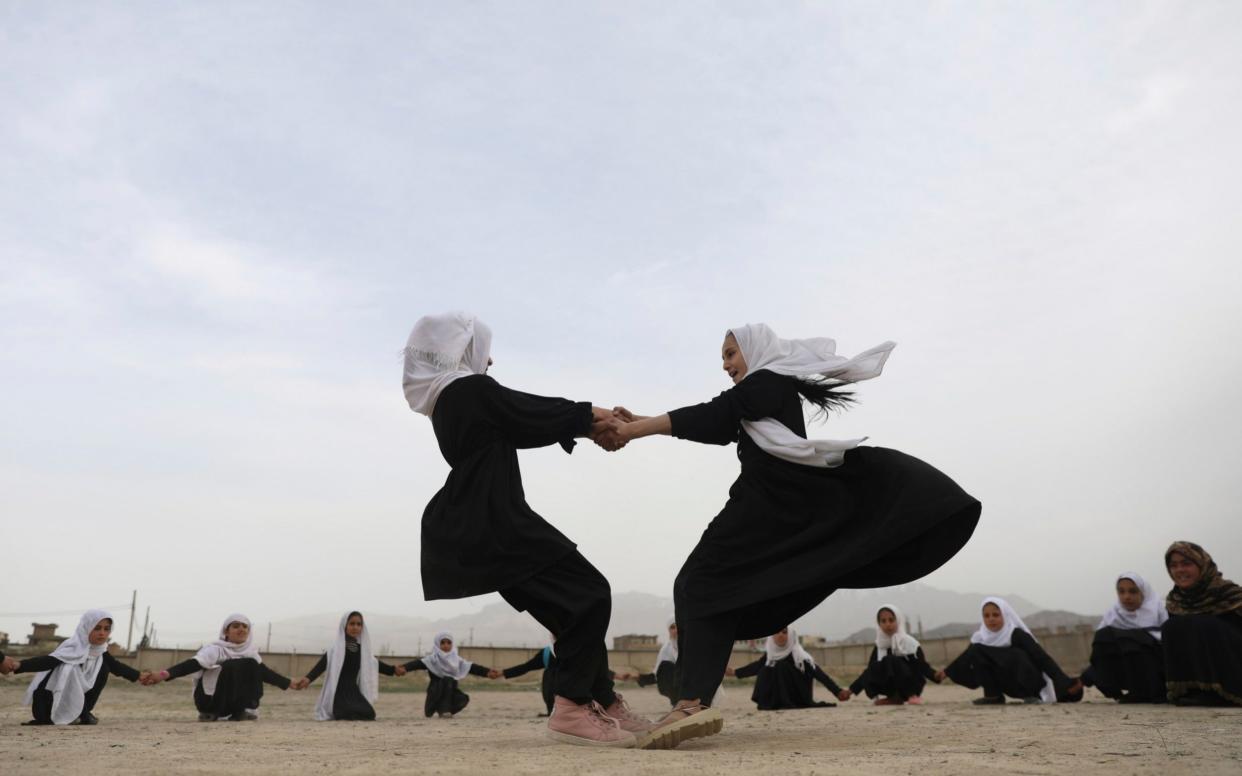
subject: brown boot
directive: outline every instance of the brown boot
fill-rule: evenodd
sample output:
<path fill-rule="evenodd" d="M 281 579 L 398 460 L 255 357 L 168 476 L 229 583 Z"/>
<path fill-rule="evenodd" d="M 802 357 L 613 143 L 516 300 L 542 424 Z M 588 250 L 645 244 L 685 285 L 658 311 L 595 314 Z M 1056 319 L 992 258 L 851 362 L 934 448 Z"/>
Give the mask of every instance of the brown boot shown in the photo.
<path fill-rule="evenodd" d="M 677 703 L 673 710 L 657 723 L 655 728 L 641 745 L 642 749 L 672 749 L 687 740 L 714 735 L 723 729 L 723 719 L 719 710 L 703 705 L 698 700 L 682 700 Z"/>

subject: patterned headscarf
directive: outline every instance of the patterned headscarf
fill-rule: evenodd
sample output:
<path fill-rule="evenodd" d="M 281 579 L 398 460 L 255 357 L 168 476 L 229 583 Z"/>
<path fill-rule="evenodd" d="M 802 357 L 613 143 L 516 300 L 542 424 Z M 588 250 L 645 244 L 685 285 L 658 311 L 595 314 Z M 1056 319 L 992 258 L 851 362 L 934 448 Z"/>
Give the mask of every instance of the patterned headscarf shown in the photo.
<path fill-rule="evenodd" d="M 1166 570 L 1172 553 L 1178 553 L 1195 563 L 1201 569 L 1201 577 L 1194 585 L 1184 590 L 1175 585 L 1166 598 L 1167 609 L 1171 615 L 1222 614 L 1242 610 L 1242 586 L 1222 577 L 1210 555 L 1200 546 L 1192 542 L 1176 541 L 1165 552 Z"/>

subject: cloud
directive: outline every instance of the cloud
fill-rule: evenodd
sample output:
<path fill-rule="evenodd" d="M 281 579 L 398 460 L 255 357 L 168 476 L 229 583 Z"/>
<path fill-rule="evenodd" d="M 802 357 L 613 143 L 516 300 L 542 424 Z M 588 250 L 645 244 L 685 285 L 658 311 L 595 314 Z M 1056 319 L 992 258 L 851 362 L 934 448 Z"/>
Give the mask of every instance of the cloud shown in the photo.
<path fill-rule="evenodd" d="M 1131 86 L 1131 93 L 1137 96 L 1126 106 L 1114 112 L 1107 118 L 1106 125 L 1109 131 L 1115 134 L 1131 132 L 1151 122 L 1156 121 L 1171 114 L 1176 106 L 1180 96 L 1188 90 L 1189 82 L 1184 78 L 1174 74 L 1158 74 L 1149 77 L 1137 84 Z"/>

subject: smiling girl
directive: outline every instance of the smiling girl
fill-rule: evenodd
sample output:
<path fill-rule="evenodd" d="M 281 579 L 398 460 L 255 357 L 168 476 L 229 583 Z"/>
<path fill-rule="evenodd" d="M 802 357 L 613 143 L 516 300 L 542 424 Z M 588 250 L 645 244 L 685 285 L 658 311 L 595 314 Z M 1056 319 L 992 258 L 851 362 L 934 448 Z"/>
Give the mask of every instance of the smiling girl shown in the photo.
<path fill-rule="evenodd" d="M 1197 544 L 1181 541 L 1171 544 L 1165 555 L 1166 568 L 1174 584 L 1166 599 L 1169 618 L 1162 628 L 1165 655 L 1166 688 L 1169 700 L 1178 705 L 1242 705 L 1242 587 L 1223 577 L 1209 554 Z"/>
<path fill-rule="evenodd" d="M 878 609 L 875 645 L 870 655 L 867 667 L 851 686 L 847 695 L 857 695 L 864 691 L 878 705 L 922 704 L 921 694 L 927 679 L 939 683 L 937 672 L 928 663 L 918 640 L 907 633 L 901 611 L 895 605 L 885 604 Z"/>
<path fill-rule="evenodd" d="M 1161 642 L 1161 627 L 1169 616 L 1163 601 L 1156 596 L 1144 578 L 1133 572 L 1124 572 L 1116 578 L 1115 587 L 1117 600 L 1101 620 L 1094 635 L 1089 667 L 1082 677 L 1083 685 L 1096 687 L 1107 697 L 1126 703 L 1164 703 L 1166 692 L 1163 666 L 1164 658 Z"/>

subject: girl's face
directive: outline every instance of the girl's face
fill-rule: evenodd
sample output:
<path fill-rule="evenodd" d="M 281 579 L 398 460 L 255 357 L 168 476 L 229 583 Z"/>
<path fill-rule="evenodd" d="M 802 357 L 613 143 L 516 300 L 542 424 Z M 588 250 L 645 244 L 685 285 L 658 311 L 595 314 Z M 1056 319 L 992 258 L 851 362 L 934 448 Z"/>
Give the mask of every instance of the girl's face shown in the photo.
<path fill-rule="evenodd" d="M 732 333 L 728 333 L 722 346 L 722 354 L 723 368 L 728 374 L 734 384 L 738 383 L 746 376 L 748 368 L 737 342 Z"/>
<path fill-rule="evenodd" d="M 1201 579 L 1202 571 L 1196 563 L 1180 553 L 1175 552 L 1170 554 L 1168 565 L 1168 572 L 1177 588 L 1186 589 L 1195 585 Z"/>
<path fill-rule="evenodd" d="M 783 629 L 773 636 L 774 641 L 778 647 L 785 647 L 788 642 L 788 629 Z"/>
<path fill-rule="evenodd" d="M 250 626 L 242 622 L 231 622 L 226 629 L 226 640 L 231 643 L 238 644 L 243 644 L 247 639 L 249 635 Z"/>
<path fill-rule="evenodd" d="M 363 630 L 363 620 L 361 616 L 353 613 L 348 619 L 345 628 L 346 635 L 355 640 L 359 638 Z"/>
<path fill-rule="evenodd" d="M 885 608 L 880 610 L 877 617 L 877 622 L 880 629 L 885 635 L 892 636 L 898 631 L 898 624 L 894 613 L 890 610 Z"/>
<path fill-rule="evenodd" d="M 109 641 L 112 625 L 112 620 L 108 618 L 104 618 L 97 623 L 88 636 L 89 643 L 94 646 L 100 646 L 105 644 Z"/>
<path fill-rule="evenodd" d="M 452 640 L 448 639 L 442 639 L 439 643 L 439 649 L 444 652 L 451 652 L 453 644 Z"/>
<path fill-rule="evenodd" d="M 1004 618 L 1002 613 L 998 606 L 989 602 L 983 607 L 982 612 L 983 621 L 988 630 L 994 632 L 1001 630 L 1004 625 Z"/>
<path fill-rule="evenodd" d="M 669 625 L 668 630 L 669 637 L 670 641 L 676 642 L 678 637 L 678 632 L 677 625 L 674 623 Z"/>
<path fill-rule="evenodd" d="M 1119 602 L 1124 609 L 1131 612 L 1138 610 L 1142 605 L 1144 598 L 1141 590 L 1135 582 L 1127 578 L 1122 578 L 1117 581 L 1116 590 Z"/>

